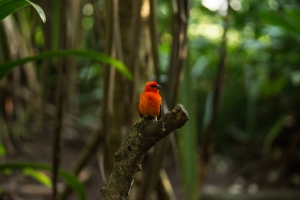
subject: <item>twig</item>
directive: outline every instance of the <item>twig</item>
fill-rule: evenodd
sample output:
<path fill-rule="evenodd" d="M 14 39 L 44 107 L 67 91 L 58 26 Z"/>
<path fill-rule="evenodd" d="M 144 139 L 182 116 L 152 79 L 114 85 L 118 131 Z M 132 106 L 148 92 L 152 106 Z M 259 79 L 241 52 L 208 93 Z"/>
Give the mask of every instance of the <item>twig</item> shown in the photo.
<path fill-rule="evenodd" d="M 159 82 L 160 70 L 159 61 L 158 44 L 158 39 L 157 30 L 156 25 L 157 27 L 157 21 L 156 14 L 157 4 L 156 0 L 150 0 L 150 10 L 149 21 L 149 25 L 151 41 L 151 50 L 153 59 L 155 75 L 156 75 L 156 78 Z"/>
<path fill-rule="evenodd" d="M 140 82 L 140 63 L 140 55 L 141 47 L 140 49 L 141 28 L 142 26 L 141 11 L 143 0 L 137 0 L 132 4 L 131 27 L 131 39 L 130 37 L 131 45 L 130 53 L 129 68 L 130 68 L 132 73 L 133 73 L 134 82 L 128 82 L 129 88 L 128 87 L 129 95 L 130 103 L 131 103 L 130 107 L 126 111 L 128 114 L 128 116 L 133 116 L 133 111 L 135 111 L 138 101 L 136 97 L 139 95 L 137 94 L 138 88 L 138 84 L 136 84 Z M 131 127 L 130 126 L 131 123 L 132 125 L 133 117 L 131 117 L 126 120 L 127 127 Z"/>
<path fill-rule="evenodd" d="M 53 196 L 53 200 L 55 200 L 56 199 L 57 191 L 56 187 L 58 178 L 58 169 L 60 164 L 61 156 L 61 139 L 63 124 L 64 113 L 65 107 L 64 102 L 65 104 L 64 97 L 64 88 L 63 86 L 65 85 L 64 80 L 65 79 L 64 74 L 64 69 L 63 62 L 64 64 L 63 60 L 62 63 L 59 68 L 58 84 L 56 101 L 57 103 L 55 118 L 54 128 L 53 135 L 54 133 L 53 146 L 53 153 L 52 157 L 53 173 L 52 181 L 53 187 L 52 186 Z"/>
<path fill-rule="evenodd" d="M 0 142 L 2 139 L 2 142 L 5 146 L 7 150 L 7 154 L 13 154 L 16 150 L 14 146 L 12 141 L 11 136 L 8 129 L 7 124 L 4 118 L 2 117 L 0 117 L 0 124 L 1 128 L 0 131 L 2 132 L 2 136 L 0 136 Z M 5 158 L 4 156 L 3 160 Z M 3 161 L 2 158 L 1 161 Z"/>
<path fill-rule="evenodd" d="M 177 199 L 172 187 L 170 181 L 166 172 L 164 169 L 161 169 L 159 175 L 159 180 L 157 186 L 157 191 L 159 198 L 159 199 L 168 200 L 175 200 Z"/>
<path fill-rule="evenodd" d="M 56 99 L 56 104 L 57 104 L 54 124 L 54 128 L 53 135 L 54 133 L 53 144 L 52 167 L 53 167 L 52 188 L 53 195 L 51 199 L 56 200 L 57 194 L 57 187 L 56 189 L 58 178 L 58 171 L 60 163 L 61 157 L 61 148 L 62 136 L 63 122 L 65 111 L 65 104 L 68 100 L 67 101 L 68 97 L 64 94 L 66 90 L 66 68 L 67 64 L 66 62 L 66 58 L 61 58 L 58 63 L 58 79 Z M 65 11 L 66 7 L 66 1 L 62 1 L 61 14 L 62 20 L 60 24 L 60 47 L 61 49 L 65 49 L 67 45 L 67 31 L 66 26 L 67 28 L 66 20 L 67 20 Z"/>
<path fill-rule="evenodd" d="M 134 176 L 137 171 L 141 170 L 141 163 L 148 150 L 153 146 L 160 140 L 165 137 L 173 131 L 183 126 L 189 119 L 188 113 L 186 111 L 183 106 L 179 104 L 171 111 L 165 114 L 163 118 L 158 121 L 144 120 L 139 123 L 135 124 L 129 131 L 129 133 L 121 145 L 119 149 L 115 154 L 115 163 L 111 174 L 106 184 L 102 187 L 101 191 L 103 200 L 114 200 L 125 199 L 129 194 L 134 181 Z"/>
<path fill-rule="evenodd" d="M 188 1 L 184 0 L 180 0 L 178 1 L 173 1 L 174 14 L 173 31 L 172 37 L 173 35 L 172 51 L 170 56 L 170 60 L 168 72 L 168 83 L 166 89 L 167 93 L 166 97 L 167 97 L 166 102 L 169 107 L 173 107 L 175 104 L 177 98 L 178 90 L 180 82 L 180 75 L 186 58 L 187 52 L 187 29 L 188 7 Z"/>
<path fill-rule="evenodd" d="M 41 92 L 41 108 L 37 114 L 38 119 L 39 118 L 37 130 L 41 132 L 41 133 L 45 132 L 46 128 L 46 115 L 45 111 L 48 98 L 50 93 L 49 81 L 49 77 L 51 66 L 52 68 L 53 60 L 51 59 L 46 59 L 42 61 L 41 74 L 40 72 Z M 53 19 L 54 18 L 50 17 L 47 20 L 47 24 L 51 24 L 51 26 L 44 24 L 41 25 L 42 30 L 44 39 L 44 50 L 47 51 L 51 50 L 52 45 L 52 36 L 53 38 L 57 35 L 52 35 L 53 23 Z M 46 14 L 46 16 L 53 16 L 53 15 L 58 12 L 52 12 L 52 1 L 40 1 L 41 6 L 44 10 Z"/>

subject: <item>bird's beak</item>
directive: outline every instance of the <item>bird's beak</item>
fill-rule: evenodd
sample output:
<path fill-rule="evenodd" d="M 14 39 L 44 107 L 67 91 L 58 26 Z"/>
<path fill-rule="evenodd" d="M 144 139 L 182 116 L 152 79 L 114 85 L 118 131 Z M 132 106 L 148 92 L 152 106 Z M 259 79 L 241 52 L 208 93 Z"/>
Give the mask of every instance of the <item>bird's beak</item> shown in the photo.
<path fill-rule="evenodd" d="M 159 85 L 158 85 L 154 88 L 161 89 L 163 87 Z"/>

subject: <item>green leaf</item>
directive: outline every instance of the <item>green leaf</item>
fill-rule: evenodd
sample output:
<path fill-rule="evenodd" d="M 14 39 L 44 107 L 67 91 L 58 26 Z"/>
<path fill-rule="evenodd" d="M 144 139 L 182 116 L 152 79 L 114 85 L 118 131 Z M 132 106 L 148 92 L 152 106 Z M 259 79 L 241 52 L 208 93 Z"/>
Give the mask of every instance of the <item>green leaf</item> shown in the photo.
<path fill-rule="evenodd" d="M 46 16 L 42 8 L 38 5 L 34 3 L 27 0 L 26 1 L 28 2 L 35 8 L 41 18 L 44 23 L 46 22 Z"/>
<path fill-rule="evenodd" d="M 6 150 L 4 146 L 1 144 L 0 145 L 0 156 L 2 156 L 6 154 Z"/>
<path fill-rule="evenodd" d="M 86 193 L 84 187 L 77 177 L 70 173 L 64 170 L 60 169 L 59 169 L 58 173 L 59 175 L 66 183 L 68 185 L 78 194 L 80 200 L 86 200 Z M 0 171 L 2 171 L 14 169 L 21 169 L 29 168 L 41 170 L 45 170 L 52 171 L 52 167 L 46 164 L 37 163 L 31 162 L 9 162 L 11 163 L 1 164 L 0 165 Z"/>
<path fill-rule="evenodd" d="M 93 51 L 71 49 L 69 50 L 59 50 L 49 51 L 43 52 L 37 55 L 23 58 L 15 60 L 5 62 L 1 64 L 0 65 L 0 80 L 8 73 L 10 72 L 12 68 L 16 66 L 21 65 L 27 62 L 39 60 L 48 58 L 61 57 L 79 57 L 86 58 L 97 61 L 105 63 L 113 66 L 130 80 L 132 80 L 132 76 L 130 72 L 123 63 L 104 54 L 103 54 Z"/>
<path fill-rule="evenodd" d="M 52 183 L 50 178 L 44 174 L 38 171 L 31 168 L 24 168 L 23 171 L 24 174 L 33 178 L 41 183 L 45 186 L 49 188 L 51 187 Z"/>
<path fill-rule="evenodd" d="M 40 16 L 43 22 L 44 22 L 45 24 L 46 20 L 45 14 L 42 8 L 36 4 L 31 2 L 27 0 L 1 0 L 0 3 L 0 21 L 1 21 L 9 15 L 16 11 L 17 10 L 25 6 L 32 5 L 36 10 Z"/>

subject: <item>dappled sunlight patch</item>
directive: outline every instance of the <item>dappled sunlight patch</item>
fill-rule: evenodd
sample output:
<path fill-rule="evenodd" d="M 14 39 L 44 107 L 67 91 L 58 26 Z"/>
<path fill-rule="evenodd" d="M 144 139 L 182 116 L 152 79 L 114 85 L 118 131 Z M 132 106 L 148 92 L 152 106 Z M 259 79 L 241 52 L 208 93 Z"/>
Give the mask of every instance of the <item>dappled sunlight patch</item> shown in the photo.
<path fill-rule="evenodd" d="M 191 24 L 188 29 L 188 33 L 191 37 L 195 36 L 193 37 L 199 36 L 203 36 L 211 40 L 216 41 L 220 40 L 223 34 L 224 30 L 222 26 L 218 24 L 207 24 L 203 23 L 201 24 Z"/>
<path fill-rule="evenodd" d="M 229 47 L 235 47 L 240 45 L 242 41 L 242 38 L 240 32 L 236 31 L 238 30 L 233 29 L 229 29 L 227 32 L 227 42 Z"/>

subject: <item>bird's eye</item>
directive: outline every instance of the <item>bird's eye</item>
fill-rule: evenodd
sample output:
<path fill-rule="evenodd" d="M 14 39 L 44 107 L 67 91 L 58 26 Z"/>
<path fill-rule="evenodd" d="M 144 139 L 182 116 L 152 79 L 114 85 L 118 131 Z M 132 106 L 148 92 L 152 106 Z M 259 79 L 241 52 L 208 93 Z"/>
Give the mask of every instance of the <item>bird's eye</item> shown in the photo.
<path fill-rule="evenodd" d="M 157 86 L 153 84 L 154 85 L 152 85 L 149 87 L 155 88 Z"/>

